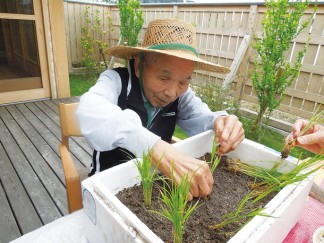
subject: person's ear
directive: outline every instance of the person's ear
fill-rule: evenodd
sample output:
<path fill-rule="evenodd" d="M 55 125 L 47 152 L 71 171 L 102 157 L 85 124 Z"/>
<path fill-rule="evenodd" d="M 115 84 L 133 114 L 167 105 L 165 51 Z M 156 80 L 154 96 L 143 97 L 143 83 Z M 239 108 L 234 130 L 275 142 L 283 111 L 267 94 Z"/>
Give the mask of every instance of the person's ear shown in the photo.
<path fill-rule="evenodd" d="M 135 74 L 137 78 L 139 78 L 140 70 L 140 57 L 135 57 L 134 64 Z"/>

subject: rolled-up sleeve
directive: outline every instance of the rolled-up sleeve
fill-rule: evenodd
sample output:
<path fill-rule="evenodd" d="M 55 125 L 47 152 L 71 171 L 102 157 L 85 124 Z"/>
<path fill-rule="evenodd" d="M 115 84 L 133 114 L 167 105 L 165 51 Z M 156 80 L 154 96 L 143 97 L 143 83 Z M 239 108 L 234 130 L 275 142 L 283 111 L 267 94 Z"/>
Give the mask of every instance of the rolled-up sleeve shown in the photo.
<path fill-rule="evenodd" d="M 88 92 L 81 96 L 80 100 L 80 104 L 76 114 L 82 132 L 90 146 L 97 151 L 106 151 L 111 150 L 117 147 L 122 147 L 139 156 L 145 151 L 151 148 L 160 138 L 142 126 L 140 117 L 133 111 L 129 109 L 122 110 L 117 104 L 119 95 L 121 91 L 121 82 L 119 74 L 115 71 L 111 70 L 107 70 L 101 74 L 97 82 Z"/>

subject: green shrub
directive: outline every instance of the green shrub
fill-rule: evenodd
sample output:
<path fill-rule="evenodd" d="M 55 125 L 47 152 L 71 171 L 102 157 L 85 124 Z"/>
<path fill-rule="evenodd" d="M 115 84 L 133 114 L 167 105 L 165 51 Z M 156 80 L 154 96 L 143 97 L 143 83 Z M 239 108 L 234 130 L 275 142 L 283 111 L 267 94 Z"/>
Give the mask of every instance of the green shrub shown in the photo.
<path fill-rule="evenodd" d="M 97 75 L 104 70 L 108 68 L 108 65 L 104 55 L 104 49 L 108 47 L 108 43 L 104 40 L 108 38 L 107 36 L 112 29 L 112 19 L 110 16 L 109 12 L 105 12 L 105 19 L 102 20 L 100 16 L 100 12 L 97 8 L 92 14 L 90 11 L 90 7 L 91 6 L 87 5 L 84 14 L 86 25 L 82 27 L 81 31 L 82 35 L 81 40 L 81 45 L 83 50 L 82 57 L 82 63 L 87 69 L 89 74 Z M 108 24 L 108 29 L 103 29 L 103 21 L 106 21 Z M 102 59 L 103 65 L 101 62 Z"/>
<path fill-rule="evenodd" d="M 251 130 L 256 131 L 257 127 L 261 125 L 263 115 L 270 117 L 271 113 L 279 106 L 283 98 L 283 94 L 286 88 L 298 77 L 301 66 L 302 60 L 305 54 L 309 40 L 306 43 L 303 49 L 297 53 L 295 60 L 291 61 L 287 60 L 287 55 L 290 49 L 292 40 L 298 36 L 301 31 L 308 27 L 312 20 L 312 16 L 305 20 L 301 21 L 305 11 L 309 7 L 310 1 L 297 0 L 292 2 L 285 0 L 266 0 L 266 10 L 262 24 L 263 29 L 261 38 L 255 35 L 252 47 L 257 51 L 258 55 L 254 63 L 255 66 L 251 73 L 252 85 L 258 99 L 259 105 L 258 115 Z M 314 11 L 317 11 L 315 6 Z"/>

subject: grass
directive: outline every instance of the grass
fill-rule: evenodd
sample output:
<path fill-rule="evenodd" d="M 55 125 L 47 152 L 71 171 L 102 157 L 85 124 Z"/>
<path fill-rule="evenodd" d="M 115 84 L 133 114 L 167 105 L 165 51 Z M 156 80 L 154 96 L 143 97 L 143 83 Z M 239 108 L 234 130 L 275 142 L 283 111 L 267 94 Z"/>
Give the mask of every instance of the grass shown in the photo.
<path fill-rule="evenodd" d="M 97 79 L 97 77 L 92 76 L 88 75 L 74 74 L 70 74 L 69 79 L 70 77 L 70 86 L 71 96 L 80 96 L 89 90 L 95 83 Z"/>
<path fill-rule="evenodd" d="M 70 82 L 71 96 L 79 96 L 83 94 L 88 91 L 90 87 L 94 85 L 97 79 L 97 76 L 84 75 L 78 74 L 70 74 Z M 266 129 L 264 134 L 262 137 L 261 141 L 258 141 L 256 137 L 253 137 L 253 134 L 246 133 L 246 137 L 254 141 L 257 141 L 262 144 L 277 151 L 281 151 L 284 146 L 285 136 L 271 129 Z M 291 156 L 299 158 L 301 155 L 301 159 L 309 157 L 313 157 L 315 154 L 301 148 L 297 147 L 291 151 Z M 188 137 L 186 133 L 177 125 L 174 134 L 174 136 L 180 139 L 184 139 Z M 245 127 L 246 132 L 249 129 Z"/>

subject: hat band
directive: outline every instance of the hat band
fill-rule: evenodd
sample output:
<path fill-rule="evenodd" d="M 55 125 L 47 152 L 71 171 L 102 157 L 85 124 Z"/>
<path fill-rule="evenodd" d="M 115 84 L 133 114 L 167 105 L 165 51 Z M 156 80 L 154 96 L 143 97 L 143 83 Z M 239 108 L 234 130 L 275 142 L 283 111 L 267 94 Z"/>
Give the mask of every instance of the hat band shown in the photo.
<path fill-rule="evenodd" d="M 175 43 L 170 43 L 166 44 L 161 44 L 155 45 L 148 47 L 148 49 L 159 50 L 184 50 L 192 52 L 198 57 L 198 53 L 196 49 L 191 46 L 183 44 Z"/>

